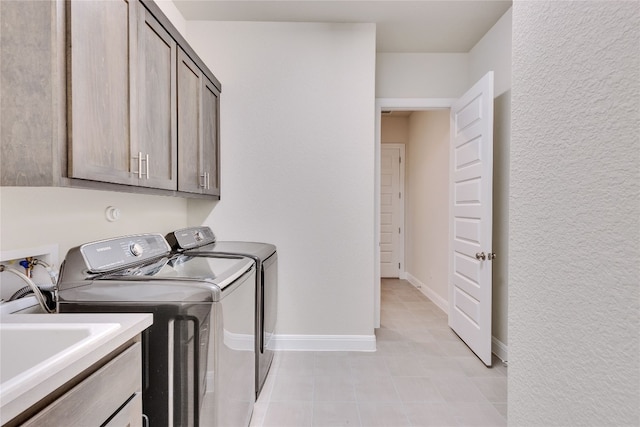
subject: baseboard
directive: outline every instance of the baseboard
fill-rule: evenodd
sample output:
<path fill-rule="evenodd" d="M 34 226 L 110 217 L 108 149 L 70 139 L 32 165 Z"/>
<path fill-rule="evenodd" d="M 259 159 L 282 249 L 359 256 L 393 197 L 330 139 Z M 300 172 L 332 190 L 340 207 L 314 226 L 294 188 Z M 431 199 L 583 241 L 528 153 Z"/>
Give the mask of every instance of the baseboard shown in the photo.
<path fill-rule="evenodd" d="M 446 314 L 448 314 L 449 306 L 448 301 L 441 297 L 430 288 L 409 273 L 405 273 L 406 277 L 406 280 L 414 286 L 437 306 Z M 504 362 L 508 361 L 508 347 L 498 339 L 492 336 L 492 353 L 494 354 Z"/>
<path fill-rule="evenodd" d="M 492 336 L 492 353 L 496 355 L 498 358 L 504 362 L 508 362 L 508 346 L 503 343 L 496 338 Z"/>
<path fill-rule="evenodd" d="M 376 340 L 375 335 L 293 335 L 275 334 L 272 339 L 275 351 L 353 351 L 372 352 L 376 351 Z"/>
<path fill-rule="evenodd" d="M 430 288 L 409 273 L 406 273 L 406 280 L 410 283 L 415 287 L 435 304 L 444 312 L 448 314 L 449 306 L 448 301 L 443 298 L 436 293 Z"/>

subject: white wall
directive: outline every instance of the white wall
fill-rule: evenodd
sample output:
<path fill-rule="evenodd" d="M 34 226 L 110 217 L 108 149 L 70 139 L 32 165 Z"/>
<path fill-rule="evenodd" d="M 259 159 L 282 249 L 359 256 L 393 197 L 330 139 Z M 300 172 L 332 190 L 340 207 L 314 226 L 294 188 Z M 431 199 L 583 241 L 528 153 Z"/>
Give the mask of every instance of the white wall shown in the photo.
<path fill-rule="evenodd" d="M 458 98 L 474 83 L 490 70 L 495 72 L 494 93 L 499 96 L 511 87 L 511 29 L 512 13 L 510 8 L 476 45 L 467 53 L 378 53 L 376 59 L 376 98 Z"/>
<path fill-rule="evenodd" d="M 493 185 L 493 217 L 492 242 L 493 252 L 498 256 L 492 261 L 493 265 L 492 277 L 493 281 L 492 298 L 492 334 L 494 341 L 493 351 L 504 360 L 508 359 L 507 349 L 508 343 L 508 308 L 509 286 L 508 274 L 509 270 L 509 190 L 511 127 L 511 89 L 494 98 Z"/>
<path fill-rule="evenodd" d="M 267 241 L 277 245 L 279 256 L 279 334 L 320 335 L 373 335 L 373 280 L 374 238 L 373 231 L 375 26 L 368 24 L 252 23 L 245 22 L 188 22 L 188 39 L 223 84 L 221 114 L 222 199 L 205 222 L 213 228 L 220 239 Z"/>
<path fill-rule="evenodd" d="M 512 9 L 510 8 L 469 52 L 469 84 L 473 84 L 486 74 L 490 70 L 494 71 L 494 93 L 496 97 L 502 94 L 511 88 L 511 55 L 512 43 L 511 39 L 512 25 Z"/>
<path fill-rule="evenodd" d="M 378 53 L 376 59 L 376 98 L 455 98 L 461 95 L 468 87 L 469 65 L 468 53 Z"/>
<path fill-rule="evenodd" d="M 458 98 L 487 72 L 491 70 L 495 72 L 494 92 L 496 97 L 511 89 L 511 35 L 512 13 L 510 8 L 468 53 L 378 53 L 376 60 L 376 98 Z"/>
<path fill-rule="evenodd" d="M 640 292 L 640 174 L 640 2 L 591 2 L 515 1 L 513 8 L 513 62 L 510 220 L 509 371 L 509 424 L 518 426 L 561 425 L 640 425 Z"/>
<path fill-rule="evenodd" d="M 177 8 L 172 0 L 154 0 L 159 7 L 162 11 L 169 19 L 184 38 L 186 35 L 186 21 L 179 10 Z"/>
<path fill-rule="evenodd" d="M 135 233 L 155 232 L 163 234 L 187 226 L 187 201 L 181 198 L 122 193 L 71 188 L 21 187 L 1 187 L 0 192 L 0 219 L 1 251 L 9 251 L 55 244 L 59 245 L 58 259 L 62 262 L 69 248 L 91 241 Z M 104 212 L 108 206 L 118 207 L 121 212 L 121 219 L 116 222 L 108 222 Z"/>
<path fill-rule="evenodd" d="M 444 110 L 422 111 L 414 112 L 409 119 L 409 143 L 407 147 L 406 182 L 406 266 L 409 280 L 427 288 L 423 289 L 431 299 L 442 307 L 448 299 L 448 253 L 445 249 L 449 240 L 448 233 L 449 217 L 448 213 L 449 199 L 449 109 Z"/>

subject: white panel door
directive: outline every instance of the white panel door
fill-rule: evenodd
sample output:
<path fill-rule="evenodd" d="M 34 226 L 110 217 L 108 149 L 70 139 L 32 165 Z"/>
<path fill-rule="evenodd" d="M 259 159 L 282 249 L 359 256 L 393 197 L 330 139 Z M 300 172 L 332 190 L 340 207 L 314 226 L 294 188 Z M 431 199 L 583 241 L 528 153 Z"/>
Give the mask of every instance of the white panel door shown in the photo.
<path fill-rule="evenodd" d="M 449 325 L 487 366 L 491 366 L 492 260 L 495 256 L 492 251 L 492 183 L 493 161 L 493 72 L 489 72 L 451 107 L 450 181 L 449 306 Z"/>
<path fill-rule="evenodd" d="M 390 278 L 399 278 L 401 267 L 401 252 L 403 220 L 403 215 L 401 180 L 402 147 L 398 145 L 384 144 L 381 150 L 381 168 L 380 221 L 380 271 L 381 277 Z"/>

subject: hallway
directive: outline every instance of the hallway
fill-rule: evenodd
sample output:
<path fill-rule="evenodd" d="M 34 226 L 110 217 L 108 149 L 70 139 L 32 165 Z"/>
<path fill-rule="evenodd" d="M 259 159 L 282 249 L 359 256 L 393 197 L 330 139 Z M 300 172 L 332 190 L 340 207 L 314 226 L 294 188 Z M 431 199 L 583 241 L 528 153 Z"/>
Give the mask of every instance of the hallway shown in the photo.
<path fill-rule="evenodd" d="M 494 366 L 488 369 L 448 327 L 446 314 L 407 281 L 395 279 L 383 279 L 381 290 L 382 305 L 381 328 L 376 330 L 377 351 L 372 353 L 356 352 L 277 352 L 264 390 L 255 406 L 251 426 L 297 427 L 312 426 L 506 426 L 507 400 L 507 368 L 494 356 Z"/>

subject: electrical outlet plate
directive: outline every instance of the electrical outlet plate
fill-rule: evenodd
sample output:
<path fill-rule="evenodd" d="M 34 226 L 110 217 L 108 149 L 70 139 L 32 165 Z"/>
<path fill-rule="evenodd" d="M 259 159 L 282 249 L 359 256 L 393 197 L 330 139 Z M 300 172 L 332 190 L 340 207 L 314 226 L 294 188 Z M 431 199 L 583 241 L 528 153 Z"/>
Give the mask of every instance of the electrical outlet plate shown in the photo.
<path fill-rule="evenodd" d="M 51 244 L 38 247 L 4 251 L 0 251 L 0 264 L 7 265 L 24 273 L 24 268 L 18 263 L 28 257 L 37 258 L 47 263 L 55 270 L 59 270 L 58 258 L 59 248 L 58 244 Z M 17 291 L 26 285 L 20 278 L 10 273 L 0 273 L 0 298 L 6 301 Z M 51 280 L 45 269 L 37 266 L 33 271 L 32 280 L 39 285 L 51 286 Z"/>

